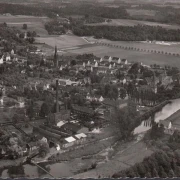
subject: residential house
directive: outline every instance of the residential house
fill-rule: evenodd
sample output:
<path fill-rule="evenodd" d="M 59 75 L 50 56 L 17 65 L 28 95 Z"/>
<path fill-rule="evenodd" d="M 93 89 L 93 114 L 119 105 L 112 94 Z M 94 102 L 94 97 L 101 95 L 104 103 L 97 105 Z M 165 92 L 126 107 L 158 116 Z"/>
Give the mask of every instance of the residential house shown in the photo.
<path fill-rule="evenodd" d="M 118 64 L 122 63 L 121 62 L 121 59 L 118 57 L 113 57 L 111 62 Z"/>
<path fill-rule="evenodd" d="M 0 64 L 3 64 L 4 62 L 3 57 L 4 59 L 3 55 L 0 59 Z"/>
<path fill-rule="evenodd" d="M 129 64 L 128 63 L 127 59 L 122 59 L 121 62 L 121 64 L 125 65 Z"/>
<path fill-rule="evenodd" d="M 105 61 L 108 62 L 106 61 L 111 62 L 112 61 L 112 57 L 110 56 L 104 56 L 103 61 Z"/>
<path fill-rule="evenodd" d="M 159 126 L 162 125 L 163 125 L 165 130 L 163 131 L 167 134 L 168 134 L 172 135 L 176 129 L 177 130 L 180 131 L 180 119 L 179 121 L 180 110 L 177 111 L 166 119 L 164 120 L 160 120 L 159 122 Z"/>
<path fill-rule="evenodd" d="M 96 57 L 94 60 L 94 61 L 99 63 L 103 61 L 104 60 L 100 57 Z"/>

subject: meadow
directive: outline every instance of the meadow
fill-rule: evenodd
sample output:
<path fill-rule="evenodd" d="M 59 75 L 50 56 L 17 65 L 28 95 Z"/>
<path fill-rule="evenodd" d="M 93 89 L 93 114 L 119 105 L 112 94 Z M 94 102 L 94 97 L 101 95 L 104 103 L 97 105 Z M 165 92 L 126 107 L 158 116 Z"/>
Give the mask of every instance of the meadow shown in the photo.
<path fill-rule="evenodd" d="M 77 54 L 92 53 L 97 56 L 100 57 L 104 57 L 105 55 L 114 56 L 122 58 L 126 58 L 129 62 L 141 62 L 148 65 L 154 64 L 158 64 L 162 66 L 167 65 L 175 66 L 176 67 L 180 68 L 180 57 L 171 56 L 167 55 L 160 54 L 156 54 L 145 52 L 134 51 L 130 50 L 126 50 L 118 48 L 104 46 L 100 46 L 96 45 L 96 46 L 89 47 L 78 49 L 72 50 L 68 50 L 65 52 L 72 54 Z"/>
<path fill-rule="evenodd" d="M 87 24 L 85 25 L 92 26 L 103 26 L 101 25 L 108 26 L 131 26 L 142 25 L 157 26 L 162 26 L 163 28 L 170 29 L 180 29 L 180 25 L 176 25 L 166 24 L 154 22 L 146 21 L 135 20 L 125 19 L 112 19 L 112 21 L 111 22 L 95 23 L 91 24 Z"/>
<path fill-rule="evenodd" d="M 71 35 L 62 35 L 60 36 L 53 36 L 41 37 L 37 37 L 36 40 L 37 43 L 44 43 L 50 46 L 54 47 L 56 45 L 58 49 L 68 48 L 73 47 L 75 48 L 75 46 L 83 45 L 88 44 L 88 42 L 82 38 L 77 36 Z"/>
<path fill-rule="evenodd" d="M 6 22 L 8 26 L 12 27 L 16 27 L 18 29 L 23 30 L 22 28 L 23 24 L 27 24 L 28 28 L 27 30 L 32 31 L 36 31 L 37 35 L 42 36 L 47 36 L 48 34 L 49 33 L 45 30 L 44 26 L 45 22 L 47 22 L 49 19 L 46 17 L 40 17 L 28 16 L 18 15 L 14 16 L 12 15 L 0 15 L 0 23 L 2 23 Z"/>

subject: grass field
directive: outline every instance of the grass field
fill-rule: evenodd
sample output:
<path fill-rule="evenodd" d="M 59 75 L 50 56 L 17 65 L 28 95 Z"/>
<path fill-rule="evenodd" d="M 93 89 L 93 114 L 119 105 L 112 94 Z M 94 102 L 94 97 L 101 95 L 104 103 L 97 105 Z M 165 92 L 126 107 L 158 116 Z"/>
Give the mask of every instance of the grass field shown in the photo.
<path fill-rule="evenodd" d="M 134 26 L 139 24 L 140 25 L 158 26 L 162 26 L 163 28 L 172 29 L 180 29 L 180 26 L 179 25 L 175 25 L 165 24 L 153 22 L 147 21 L 132 20 L 126 19 L 112 19 L 112 21 L 111 22 L 95 23 L 91 24 L 87 24 L 85 25 L 94 26 L 98 26 L 102 25 L 111 26 Z"/>
<path fill-rule="evenodd" d="M 93 47 L 89 47 L 73 50 L 67 50 L 67 53 L 76 54 L 92 53 L 97 56 L 99 57 L 103 57 L 106 55 L 112 56 L 116 56 L 121 58 L 125 58 L 130 62 L 143 62 L 143 63 L 148 65 L 155 64 L 155 63 L 163 66 L 164 65 L 168 65 L 175 66 L 180 68 L 180 57 L 177 57 L 159 54 L 155 54 L 151 53 L 128 50 L 104 46 L 91 46 Z"/>
<path fill-rule="evenodd" d="M 0 23 L 4 23 L 5 22 L 9 25 L 7 26 L 15 27 L 22 30 L 22 27 L 24 23 L 27 24 L 29 32 L 30 31 L 36 31 L 37 34 L 41 36 L 47 36 L 48 34 L 49 33 L 45 30 L 44 25 L 44 23 L 48 21 L 48 18 L 46 17 L 42 17 L 26 16 L 19 15 L 13 16 L 8 16 L 0 15 Z"/>
<path fill-rule="evenodd" d="M 62 35 L 60 36 L 54 36 L 40 37 L 36 38 L 36 42 L 39 43 L 45 43 L 50 46 L 55 47 L 53 46 L 57 45 L 57 48 L 62 48 L 60 49 L 74 47 L 76 46 L 88 44 L 88 42 L 82 38 L 77 36 L 71 35 Z"/>
<path fill-rule="evenodd" d="M 138 142 L 138 143 L 131 142 L 130 144 L 129 142 L 129 147 L 122 149 L 121 147 L 119 151 L 115 156 L 115 157 L 104 164 L 100 165 L 94 170 L 93 170 L 83 173 L 73 176 L 73 178 L 88 178 L 86 177 L 93 178 L 98 178 L 100 175 L 102 179 L 103 178 L 108 177 L 113 175 L 113 174 L 128 168 L 132 166 L 136 163 L 142 162 L 144 158 L 150 156 L 153 152 L 152 150 L 148 149 L 146 149 L 146 145 L 142 142 Z"/>

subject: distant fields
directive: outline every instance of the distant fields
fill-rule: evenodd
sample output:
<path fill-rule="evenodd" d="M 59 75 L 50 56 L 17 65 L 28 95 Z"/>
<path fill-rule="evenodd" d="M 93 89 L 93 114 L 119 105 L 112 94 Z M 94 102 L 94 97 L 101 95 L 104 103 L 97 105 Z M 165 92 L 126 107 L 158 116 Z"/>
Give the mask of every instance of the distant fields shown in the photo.
<path fill-rule="evenodd" d="M 137 16 L 141 15 L 150 16 L 154 16 L 156 13 L 156 11 L 152 10 L 138 9 L 126 9 L 130 16 Z"/>
<path fill-rule="evenodd" d="M 112 21 L 111 22 L 95 23 L 91 24 L 87 24 L 85 25 L 94 26 L 99 26 L 103 25 L 108 26 L 134 26 L 139 24 L 140 25 L 158 26 L 162 26 L 163 28 L 172 29 L 180 29 L 180 25 L 172 25 L 159 23 L 155 22 L 145 21 L 136 20 L 124 19 L 112 19 Z"/>
<path fill-rule="evenodd" d="M 114 45 L 116 45 L 126 47 L 130 47 L 142 49 L 147 50 L 151 50 L 149 51 L 153 50 L 166 52 L 170 53 L 174 53 L 176 54 L 180 53 L 180 42 L 179 44 L 167 43 L 168 44 L 172 44 L 170 45 L 163 45 L 151 43 L 145 42 L 136 42 L 120 41 L 112 41 L 104 39 L 100 40 L 96 40 L 96 42 L 100 42 L 109 44 Z"/>
<path fill-rule="evenodd" d="M 66 51 L 67 53 L 76 54 L 92 53 L 97 56 L 100 57 L 102 57 L 106 55 L 112 56 L 116 56 L 121 58 L 125 58 L 129 60 L 127 61 L 134 62 L 142 62 L 145 64 L 150 65 L 152 64 L 167 65 L 175 66 L 180 68 L 180 57 L 168 56 L 169 55 L 156 54 L 145 52 L 141 52 L 129 50 L 126 50 L 112 47 L 102 46 L 95 46 L 95 45 L 91 47 L 81 48 L 82 49 L 68 50 Z"/>
<path fill-rule="evenodd" d="M 47 17 L 42 17 L 26 16 L 21 16 L 23 15 L 10 16 L 12 15 L 8 16 L 0 15 L 0 23 L 4 23 L 5 22 L 10 26 L 15 27 L 22 30 L 22 28 L 23 24 L 27 24 L 29 32 L 30 31 L 36 31 L 37 34 L 41 36 L 47 36 L 48 34 L 49 33 L 45 30 L 44 25 L 44 23 L 49 20 Z"/>
<path fill-rule="evenodd" d="M 54 47 L 56 44 L 58 49 L 62 48 L 60 49 L 74 47 L 76 46 L 88 44 L 89 43 L 82 38 L 77 36 L 71 35 L 62 35 L 60 36 L 54 36 L 40 37 L 36 38 L 36 42 L 39 43 L 45 43 L 50 46 Z"/>

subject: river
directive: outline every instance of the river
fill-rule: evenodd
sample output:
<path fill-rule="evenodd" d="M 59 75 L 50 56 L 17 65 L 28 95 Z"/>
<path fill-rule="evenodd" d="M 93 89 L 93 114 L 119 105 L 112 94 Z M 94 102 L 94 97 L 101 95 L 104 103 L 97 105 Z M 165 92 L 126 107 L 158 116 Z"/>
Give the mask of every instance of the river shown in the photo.
<path fill-rule="evenodd" d="M 15 174 L 19 177 L 27 177 L 32 178 L 39 177 L 41 178 L 46 177 L 51 178 L 50 175 L 47 174 L 37 167 L 32 165 L 25 165 L 21 166 L 14 166 L 8 169 L 3 170 L 1 173 L 1 178 L 13 177 L 13 174 Z M 78 161 L 80 162 L 74 162 L 73 164 L 69 162 L 57 163 L 46 165 L 40 165 L 44 168 L 56 178 L 68 177 L 72 177 L 74 173 L 74 170 L 77 168 L 78 164 L 78 163 L 82 163 L 82 160 Z M 180 99 L 174 99 L 176 100 L 172 100 L 171 103 L 164 106 L 161 111 L 157 112 L 155 115 L 155 121 L 158 122 L 160 121 L 158 120 L 163 120 L 167 118 L 180 109 Z M 142 122 L 141 125 L 136 128 L 135 127 L 134 133 L 137 134 L 141 133 L 142 132 L 146 131 L 151 128 L 143 126 L 144 122 Z"/>
<path fill-rule="evenodd" d="M 171 103 L 168 104 L 163 107 L 161 111 L 158 111 L 155 115 L 155 122 L 159 122 L 159 120 L 164 120 L 173 114 L 180 109 L 180 99 L 174 99 L 176 100 L 172 100 Z M 139 125 L 136 129 L 135 127 L 134 134 L 138 134 L 146 131 L 150 129 L 152 127 L 144 126 L 144 121 L 143 121 L 140 126 Z"/>

